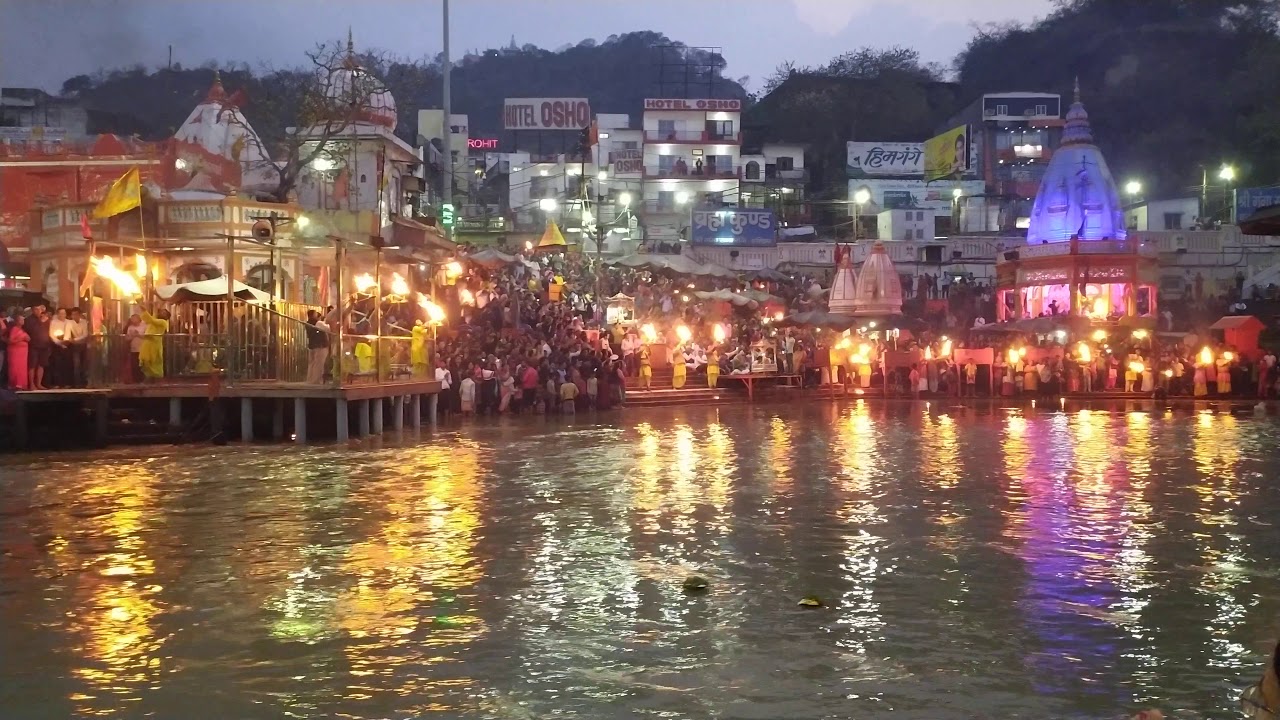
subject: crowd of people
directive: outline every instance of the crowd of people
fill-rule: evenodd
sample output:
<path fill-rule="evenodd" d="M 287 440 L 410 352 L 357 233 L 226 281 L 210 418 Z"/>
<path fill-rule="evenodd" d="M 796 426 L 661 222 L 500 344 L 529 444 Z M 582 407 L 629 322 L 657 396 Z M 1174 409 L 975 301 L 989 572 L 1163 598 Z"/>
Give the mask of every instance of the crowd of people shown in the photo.
<path fill-rule="evenodd" d="M 88 324 L 79 308 L 60 308 L 52 313 L 42 304 L 28 309 L 11 308 L 0 314 L 0 376 L 3 380 L 2 386 L 15 390 L 44 390 L 54 388 L 84 387 L 88 382 L 88 369 L 87 354 L 89 335 Z"/>

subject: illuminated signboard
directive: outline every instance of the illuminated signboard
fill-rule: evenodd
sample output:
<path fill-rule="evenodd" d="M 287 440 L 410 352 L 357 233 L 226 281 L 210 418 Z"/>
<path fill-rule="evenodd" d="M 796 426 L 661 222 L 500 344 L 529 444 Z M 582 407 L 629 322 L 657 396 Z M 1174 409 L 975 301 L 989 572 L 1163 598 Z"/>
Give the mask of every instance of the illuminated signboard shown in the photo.
<path fill-rule="evenodd" d="M 649 98 L 644 100 L 644 110 L 702 111 L 730 111 L 734 112 L 741 111 L 742 107 L 741 99 L 672 99 Z"/>
<path fill-rule="evenodd" d="M 580 130 L 588 127 L 591 122 L 591 112 L 589 102 L 584 98 L 506 98 L 504 104 L 504 130 Z"/>
<path fill-rule="evenodd" d="M 475 150 L 496 150 L 500 144 L 498 138 L 468 138 L 468 148 Z"/>

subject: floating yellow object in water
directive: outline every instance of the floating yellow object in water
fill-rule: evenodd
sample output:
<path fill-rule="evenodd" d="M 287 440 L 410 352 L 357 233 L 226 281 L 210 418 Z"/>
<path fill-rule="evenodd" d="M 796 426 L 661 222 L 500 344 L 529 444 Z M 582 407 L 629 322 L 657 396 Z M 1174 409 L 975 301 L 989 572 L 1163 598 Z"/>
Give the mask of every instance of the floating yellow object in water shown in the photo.
<path fill-rule="evenodd" d="M 826 604 L 819 597 L 811 595 L 803 598 L 799 601 L 798 606 L 814 608 L 817 607 L 822 607 Z"/>

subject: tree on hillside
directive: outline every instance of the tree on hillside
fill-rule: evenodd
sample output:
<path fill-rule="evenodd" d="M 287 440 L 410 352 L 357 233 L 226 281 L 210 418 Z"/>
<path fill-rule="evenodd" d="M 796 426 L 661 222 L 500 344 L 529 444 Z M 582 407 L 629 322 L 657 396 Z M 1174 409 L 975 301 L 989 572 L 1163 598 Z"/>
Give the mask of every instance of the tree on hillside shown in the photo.
<path fill-rule="evenodd" d="M 269 194 L 277 202 L 286 202 L 306 169 L 320 160 L 330 160 L 336 167 L 347 153 L 348 145 L 342 138 L 354 125 L 375 109 L 373 99 L 386 90 L 386 86 L 370 68 L 383 63 L 378 57 L 366 54 L 357 57 L 342 43 L 321 44 L 307 55 L 313 66 L 309 72 L 290 70 L 274 72 L 258 81 L 262 90 L 269 88 L 273 94 L 265 96 L 246 117 L 255 128 L 259 123 L 253 116 L 270 119 L 273 126 L 295 129 L 280 135 L 271 166 L 277 181 Z"/>
<path fill-rule="evenodd" d="M 1140 178 L 1157 192 L 1168 195 L 1185 192 L 1202 180 L 1201 166 L 1232 162 L 1249 183 L 1264 184 L 1280 181 L 1280 136 L 1270 128 L 1280 127 L 1280 104 L 1268 86 L 1280 67 L 1280 41 L 1276 30 L 1280 12 L 1279 0 L 1059 0 L 1055 13 L 1031 26 L 1008 24 L 981 28 L 953 65 L 966 97 L 1012 90 L 1041 90 L 1069 95 L 1073 77 L 1079 76 L 1097 138 L 1115 171 Z"/>

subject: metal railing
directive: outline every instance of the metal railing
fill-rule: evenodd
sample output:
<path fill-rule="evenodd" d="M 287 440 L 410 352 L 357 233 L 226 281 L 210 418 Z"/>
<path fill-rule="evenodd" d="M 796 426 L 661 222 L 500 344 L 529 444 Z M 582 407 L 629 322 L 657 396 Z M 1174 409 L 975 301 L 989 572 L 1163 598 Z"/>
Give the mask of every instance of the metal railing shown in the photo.
<path fill-rule="evenodd" d="M 170 304 L 169 331 L 159 335 L 135 337 L 127 336 L 124 307 L 104 307 L 104 331 L 90 337 L 85 350 L 88 386 L 104 387 L 154 382 L 204 382 L 216 375 L 228 383 L 249 382 L 301 383 L 318 380 L 308 377 L 309 357 L 306 314 L 310 306 L 280 302 L 268 306 L 237 301 L 229 307 L 225 301 Z M 419 341 L 421 347 L 415 359 L 410 328 L 392 328 L 404 335 L 359 335 L 346 330 L 339 349 L 336 332 L 329 332 L 330 348 L 319 383 L 335 385 L 368 384 L 428 377 L 433 340 L 429 335 Z M 139 362 L 152 352 L 147 346 L 160 347 L 160 372 L 145 373 Z"/>
<path fill-rule="evenodd" d="M 229 381 L 252 381 L 303 382 L 306 378 L 308 354 L 305 319 L 308 306 L 281 302 L 271 305 L 236 302 L 230 306 L 224 301 L 203 301 L 169 305 L 169 329 L 162 334 L 137 338 L 128 336 L 124 307 L 104 308 L 103 332 L 91 337 L 88 348 L 91 385 L 98 386 L 135 383 L 145 378 L 136 366 L 136 353 L 149 346 L 161 348 L 163 373 L 148 379 L 174 381 L 206 379 L 217 373 Z"/>

